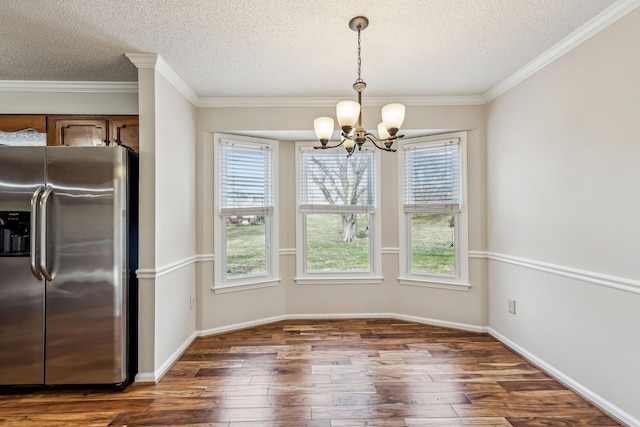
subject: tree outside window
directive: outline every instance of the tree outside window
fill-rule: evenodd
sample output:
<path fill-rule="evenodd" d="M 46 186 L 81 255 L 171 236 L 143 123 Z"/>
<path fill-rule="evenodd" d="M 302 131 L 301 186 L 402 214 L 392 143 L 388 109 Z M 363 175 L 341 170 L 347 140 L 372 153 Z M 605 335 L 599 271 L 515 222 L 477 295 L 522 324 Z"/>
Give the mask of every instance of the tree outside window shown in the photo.
<path fill-rule="evenodd" d="M 374 152 L 364 151 L 349 157 L 342 151 L 321 151 L 303 148 L 301 154 L 301 162 L 300 209 L 303 217 L 306 248 L 305 271 L 310 272 L 371 271 L 371 249 L 370 232 L 372 228 L 372 216 L 375 212 L 374 184 L 373 180 Z"/>

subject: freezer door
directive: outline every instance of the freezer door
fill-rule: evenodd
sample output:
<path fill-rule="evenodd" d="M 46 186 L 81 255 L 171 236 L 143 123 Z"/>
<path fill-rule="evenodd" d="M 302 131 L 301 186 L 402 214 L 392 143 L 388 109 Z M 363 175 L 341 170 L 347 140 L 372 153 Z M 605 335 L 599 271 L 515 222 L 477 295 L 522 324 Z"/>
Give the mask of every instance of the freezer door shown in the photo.
<path fill-rule="evenodd" d="M 34 249 L 31 244 L 31 236 L 35 237 L 36 230 L 31 228 L 31 200 L 33 196 L 44 183 L 44 167 L 45 151 L 44 147 L 0 147 L 0 385 L 42 384 L 44 379 L 44 302 L 45 282 L 34 277 L 30 265 Z"/>
<path fill-rule="evenodd" d="M 47 157 L 47 187 L 53 189 L 45 206 L 48 229 L 46 236 L 46 257 L 43 262 L 52 279 L 47 285 L 46 298 L 46 384 L 115 384 L 126 380 L 127 287 L 126 244 L 126 150 L 120 147 L 49 147 Z"/>

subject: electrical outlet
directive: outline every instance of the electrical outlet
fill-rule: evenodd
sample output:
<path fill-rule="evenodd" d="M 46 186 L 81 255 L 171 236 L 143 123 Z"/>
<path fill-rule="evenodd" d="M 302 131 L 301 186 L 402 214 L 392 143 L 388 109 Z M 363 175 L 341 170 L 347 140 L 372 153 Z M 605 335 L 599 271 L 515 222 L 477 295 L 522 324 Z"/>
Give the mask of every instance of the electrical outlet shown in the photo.
<path fill-rule="evenodd" d="M 192 311 L 195 307 L 195 297 L 191 296 L 190 299 L 190 308 Z"/>
<path fill-rule="evenodd" d="M 514 300 L 509 299 L 508 302 L 508 312 L 515 315 L 516 313 L 516 301 Z"/>

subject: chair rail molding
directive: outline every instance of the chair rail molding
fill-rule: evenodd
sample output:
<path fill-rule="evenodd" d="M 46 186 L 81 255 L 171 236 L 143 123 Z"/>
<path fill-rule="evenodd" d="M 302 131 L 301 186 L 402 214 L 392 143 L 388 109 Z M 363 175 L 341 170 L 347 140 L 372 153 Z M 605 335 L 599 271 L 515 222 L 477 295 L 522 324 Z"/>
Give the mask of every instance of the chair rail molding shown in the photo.
<path fill-rule="evenodd" d="M 181 269 L 197 262 L 202 262 L 200 258 L 204 258 L 207 256 L 197 255 L 192 256 L 175 261 L 156 268 L 144 268 L 136 270 L 136 275 L 138 279 L 155 279 L 163 276 L 177 270 Z"/>
<path fill-rule="evenodd" d="M 533 260 L 526 258 L 492 252 L 473 251 L 469 253 L 469 258 L 482 258 L 510 264 L 569 278 L 591 283 L 615 289 L 633 293 L 640 294 L 640 281 L 632 279 L 583 270 L 571 267 Z"/>

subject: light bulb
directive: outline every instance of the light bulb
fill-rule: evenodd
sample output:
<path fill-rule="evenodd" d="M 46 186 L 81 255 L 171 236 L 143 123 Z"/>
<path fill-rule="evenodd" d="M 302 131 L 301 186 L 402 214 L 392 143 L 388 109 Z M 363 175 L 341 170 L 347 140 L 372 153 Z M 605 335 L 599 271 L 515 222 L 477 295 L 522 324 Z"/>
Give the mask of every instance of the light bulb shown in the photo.
<path fill-rule="evenodd" d="M 378 131 L 379 137 L 381 140 L 385 140 L 390 138 L 390 136 L 383 122 L 380 122 L 377 127 Z"/>
<path fill-rule="evenodd" d="M 405 114 L 405 105 L 395 103 L 386 105 L 382 109 L 382 119 L 384 126 L 387 130 L 391 137 L 395 135 L 401 126 L 403 122 Z"/>
<path fill-rule="evenodd" d="M 324 147 L 330 139 L 333 133 L 334 127 L 334 120 L 329 117 L 319 117 L 314 120 L 314 128 L 317 138 Z"/>
<path fill-rule="evenodd" d="M 353 140 L 344 138 L 346 139 L 343 139 L 343 145 L 348 154 L 347 153 L 347 157 L 350 157 L 353 153 L 355 150 L 355 143 Z"/>
<path fill-rule="evenodd" d="M 357 122 L 360 114 L 360 104 L 356 102 L 352 101 L 340 101 L 336 106 L 336 113 L 339 125 L 345 134 L 349 134 Z"/>

